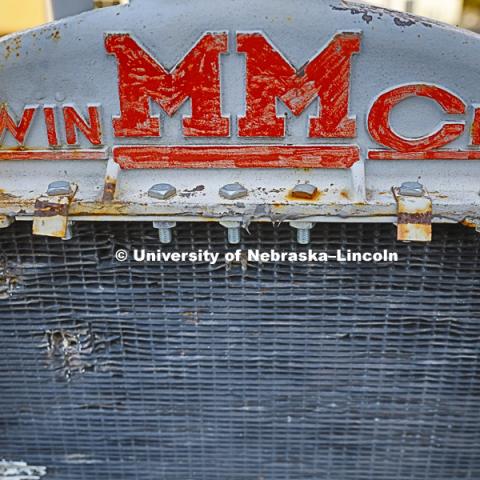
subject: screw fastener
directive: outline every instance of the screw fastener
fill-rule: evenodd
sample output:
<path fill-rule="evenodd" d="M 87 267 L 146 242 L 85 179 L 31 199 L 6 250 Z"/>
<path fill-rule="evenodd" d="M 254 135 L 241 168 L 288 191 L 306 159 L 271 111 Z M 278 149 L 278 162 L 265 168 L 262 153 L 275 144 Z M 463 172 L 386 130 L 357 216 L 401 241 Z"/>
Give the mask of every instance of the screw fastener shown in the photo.
<path fill-rule="evenodd" d="M 73 191 L 71 184 L 67 181 L 57 181 L 50 183 L 47 188 L 47 192 L 46 192 L 48 196 L 70 195 L 74 192 Z"/>
<path fill-rule="evenodd" d="M 152 186 L 148 192 L 148 196 L 154 198 L 161 200 L 165 200 L 172 197 L 176 194 L 176 188 L 169 184 L 164 183 L 158 184 Z"/>
<path fill-rule="evenodd" d="M 227 229 L 227 236 L 229 244 L 236 245 L 240 243 L 241 239 L 241 223 L 237 221 L 223 221 L 219 223 Z"/>
<path fill-rule="evenodd" d="M 290 222 L 290 226 L 297 230 L 297 242 L 301 245 L 306 245 L 310 243 L 311 235 L 311 229 L 313 228 L 314 224 L 311 222 L 295 221 Z"/>
<path fill-rule="evenodd" d="M 159 230 L 159 237 L 160 243 L 164 244 L 168 244 L 171 243 L 173 237 L 172 234 L 172 229 L 176 226 L 176 222 L 164 222 L 158 221 L 160 222 L 153 222 L 153 226 L 154 228 Z"/>
<path fill-rule="evenodd" d="M 219 190 L 219 195 L 226 199 L 232 200 L 244 197 L 248 195 L 248 190 L 242 185 L 238 183 L 232 183 L 234 184 L 229 184 L 222 186 Z"/>

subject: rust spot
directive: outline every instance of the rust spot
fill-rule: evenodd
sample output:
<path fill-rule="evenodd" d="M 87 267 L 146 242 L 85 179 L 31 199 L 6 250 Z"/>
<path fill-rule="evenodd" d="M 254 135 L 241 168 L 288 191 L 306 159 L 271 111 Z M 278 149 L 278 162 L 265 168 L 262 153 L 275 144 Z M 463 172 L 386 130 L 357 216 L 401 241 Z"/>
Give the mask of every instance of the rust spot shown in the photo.
<path fill-rule="evenodd" d="M 397 239 L 403 241 L 414 241 L 427 242 L 431 241 L 432 237 L 432 224 L 398 224 Z"/>
<path fill-rule="evenodd" d="M 113 215 L 111 216 L 129 214 L 130 203 L 116 202 L 106 203 L 92 202 L 86 202 L 82 203 L 72 203 L 69 210 L 70 216 L 75 216 L 85 215 L 92 216 Z"/>
<path fill-rule="evenodd" d="M 55 41 L 59 41 L 61 37 L 60 31 L 59 30 L 55 30 L 57 31 L 52 32 L 51 37 L 51 39 Z"/>
<path fill-rule="evenodd" d="M 4 55 L 5 59 L 9 59 L 12 54 L 16 54 L 17 58 L 19 55 L 18 50 L 21 48 L 22 44 L 22 39 L 19 35 L 17 37 L 9 41 L 8 42 L 5 46 L 5 51 Z"/>
<path fill-rule="evenodd" d="M 350 199 L 350 195 L 348 191 L 347 190 L 343 190 L 340 192 L 340 196 L 345 199 Z"/>
<path fill-rule="evenodd" d="M 475 229 L 477 228 L 477 224 L 470 219 L 465 219 L 460 223 L 463 225 L 469 228 L 473 228 Z"/>
<path fill-rule="evenodd" d="M 109 176 L 107 176 L 105 180 L 102 200 L 105 202 L 112 202 L 114 198 L 116 190 L 117 182 L 118 181 L 114 178 Z"/>
<path fill-rule="evenodd" d="M 317 188 L 315 192 L 312 196 L 304 195 L 303 192 L 294 192 L 291 190 L 287 193 L 286 199 L 290 201 L 298 201 L 298 200 L 314 202 L 319 200 L 323 194 Z"/>
<path fill-rule="evenodd" d="M 52 202 L 43 198 L 39 198 L 35 203 L 35 217 L 41 217 L 68 216 L 68 211 L 69 205 Z"/>
<path fill-rule="evenodd" d="M 17 196 L 13 195 L 6 192 L 5 191 L 4 189 L 0 189 L 0 201 L 3 201 L 11 199 L 20 198 Z"/>
<path fill-rule="evenodd" d="M 407 225 L 431 225 L 432 221 L 432 212 L 431 211 L 427 212 L 422 212 L 412 213 L 400 212 L 398 215 L 398 224 Z"/>

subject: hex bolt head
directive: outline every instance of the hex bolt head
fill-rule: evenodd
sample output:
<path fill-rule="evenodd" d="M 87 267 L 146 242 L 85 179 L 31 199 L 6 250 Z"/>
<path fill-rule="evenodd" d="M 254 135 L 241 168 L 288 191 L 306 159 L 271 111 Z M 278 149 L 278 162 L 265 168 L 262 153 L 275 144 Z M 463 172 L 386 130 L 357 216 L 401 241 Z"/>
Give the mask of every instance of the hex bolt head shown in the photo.
<path fill-rule="evenodd" d="M 176 194 L 176 188 L 172 185 L 165 183 L 157 184 L 152 186 L 148 192 L 148 196 L 157 199 L 161 200 L 165 200 L 170 198 Z"/>
<path fill-rule="evenodd" d="M 318 188 L 314 185 L 305 183 L 301 184 L 297 184 L 293 189 L 290 195 L 295 198 L 305 199 L 309 199 L 309 200 L 313 199 L 318 192 Z"/>
<path fill-rule="evenodd" d="M 407 196 L 422 197 L 425 193 L 423 185 L 418 182 L 403 182 L 399 190 L 399 194 L 403 196 Z"/>
<path fill-rule="evenodd" d="M 73 194 L 73 190 L 71 184 L 67 181 L 56 181 L 49 184 L 46 192 L 48 196 L 69 195 Z"/>
<path fill-rule="evenodd" d="M 232 200 L 240 198 L 247 196 L 248 191 L 245 187 L 238 183 L 232 183 L 234 184 L 229 184 L 222 186 L 219 190 L 219 195 L 226 199 Z"/>

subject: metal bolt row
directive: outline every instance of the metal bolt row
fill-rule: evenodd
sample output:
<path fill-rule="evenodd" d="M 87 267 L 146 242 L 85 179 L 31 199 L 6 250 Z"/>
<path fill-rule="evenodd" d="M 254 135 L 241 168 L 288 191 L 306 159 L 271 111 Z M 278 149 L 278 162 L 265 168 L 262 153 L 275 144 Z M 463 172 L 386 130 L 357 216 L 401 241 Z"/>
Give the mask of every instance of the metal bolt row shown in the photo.
<path fill-rule="evenodd" d="M 219 195 L 223 198 L 229 200 L 234 200 L 248 196 L 248 190 L 238 182 L 230 184 L 226 184 L 219 189 Z M 148 196 L 160 200 L 166 200 L 172 197 L 177 193 L 176 189 L 173 185 L 165 183 L 156 184 L 151 187 L 148 192 Z M 313 199 L 318 192 L 318 188 L 312 184 L 302 183 L 304 184 L 299 184 L 294 187 L 291 192 L 292 197 L 302 199 Z"/>
<path fill-rule="evenodd" d="M 230 200 L 234 200 L 248 195 L 248 190 L 238 182 L 222 186 L 219 190 L 219 195 L 223 198 Z M 177 192 L 175 187 L 169 184 L 163 183 L 153 185 L 148 192 L 148 196 L 161 200 L 166 200 L 174 196 Z M 306 245 L 310 243 L 311 235 L 311 230 L 315 224 L 309 222 L 293 221 L 289 224 L 297 230 L 297 240 L 299 244 Z M 296 185 L 291 192 L 291 196 L 295 198 L 310 199 L 314 199 L 318 192 L 317 186 L 305 183 Z M 404 196 L 420 197 L 425 195 L 425 190 L 422 184 L 418 182 L 404 182 L 398 189 L 398 194 Z M 165 222 L 159 221 L 153 223 L 154 228 L 158 229 L 159 233 L 159 239 L 162 244 L 167 244 L 172 242 L 172 230 L 176 226 L 176 222 Z M 73 191 L 72 185 L 67 181 L 56 181 L 49 184 L 46 193 L 50 196 L 71 195 Z M 241 240 L 241 223 L 237 221 L 222 221 L 221 224 L 228 230 L 228 242 L 231 244 L 239 244 Z M 0 228 L 4 228 L 11 223 L 10 219 L 1 219 L 3 223 L 0 222 Z M 69 222 L 67 232 L 66 239 L 72 238 L 71 227 L 71 222 Z M 480 232 L 480 222 L 476 229 Z"/>

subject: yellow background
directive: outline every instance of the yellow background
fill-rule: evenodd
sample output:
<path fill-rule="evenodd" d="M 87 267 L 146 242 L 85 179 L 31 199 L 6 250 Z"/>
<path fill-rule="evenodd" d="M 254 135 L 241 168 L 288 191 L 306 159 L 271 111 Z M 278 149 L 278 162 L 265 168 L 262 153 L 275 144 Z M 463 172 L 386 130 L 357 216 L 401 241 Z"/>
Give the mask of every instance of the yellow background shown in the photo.
<path fill-rule="evenodd" d="M 46 22 L 48 18 L 47 2 L 44 0 L 0 0 L 0 35 L 10 33 L 15 31 L 29 28 Z"/>

